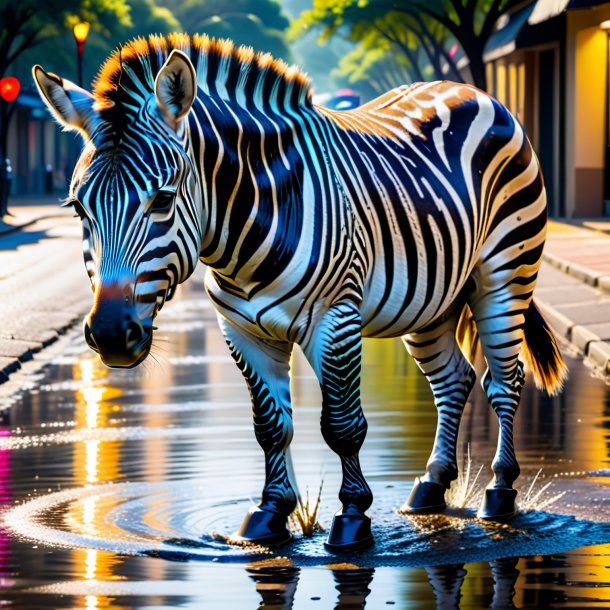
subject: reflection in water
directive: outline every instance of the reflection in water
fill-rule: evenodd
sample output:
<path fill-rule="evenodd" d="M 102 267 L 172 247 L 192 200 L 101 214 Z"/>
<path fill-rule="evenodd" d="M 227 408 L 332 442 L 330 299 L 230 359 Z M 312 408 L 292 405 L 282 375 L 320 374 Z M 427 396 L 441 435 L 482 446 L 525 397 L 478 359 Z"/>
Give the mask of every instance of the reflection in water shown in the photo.
<path fill-rule="evenodd" d="M 504 558 L 491 561 L 490 564 L 494 585 L 494 591 L 492 603 L 490 607 L 495 610 L 511 609 L 515 607 L 513 601 L 515 594 L 515 585 L 519 576 L 520 572 L 517 568 L 518 558 Z"/>
<path fill-rule="evenodd" d="M 372 582 L 374 576 L 375 570 L 371 568 L 360 568 L 354 565 L 344 564 L 343 565 L 327 566 L 332 570 L 334 579 L 336 584 L 336 588 L 339 593 L 335 610 L 357 610 L 366 606 L 366 599 L 371 592 L 369 586 Z"/>
<path fill-rule="evenodd" d="M 120 390 L 102 385 L 108 369 L 99 367 L 96 360 L 90 357 L 79 360 L 75 366 L 74 379 L 83 381 L 76 394 L 75 416 L 76 428 L 91 430 L 107 426 L 111 407 L 108 400 L 120 397 Z M 88 439 L 76 445 L 74 455 L 74 470 L 76 481 L 88 487 L 99 483 L 115 481 L 120 478 L 120 442 Z M 72 531 L 78 531 L 85 535 L 96 536 L 104 536 L 104 507 L 99 505 L 99 496 L 91 495 L 72 505 L 66 516 L 66 522 Z M 104 581 L 113 579 L 115 566 L 121 562 L 119 558 L 95 549 L 74 549 L 73 554 L 75 572 L 80 573 L 86 582 Z M 124 607 L 115 605 L 109 596 L 85 595 L 83 601 L 83 609 L 88 610 L 104 610 L 111 607 L 120 610 Z"/>
<path fill-rule="evenodd" d="M 256 589 L 261 598 L 259 608 L 280 610 L 295 608 L 300 571 L 289 559 L 274 559 L 250 563 L 245 569 L 249 576 L 255 583 Z M 367 599 L 371 592 L 376 569 L 360 567 L 353 564 L 344 563 L 326 565 L 332 572 L 338 595 L 334 606 L 334 610 L 359 610 L 367 606 Z M 462 563 L 439 566 L 431 566 L 424 568 L 433 591 L 436 610 L 459 610 L 461 606 L 463 584 L 468 572 Z M 514 607 L 515 586 L 520 573 L 517 568 L 518 558 L 507 558 L 489 561 L 488 565 L 491 572 L 493 587 L 493 596 L 490 603 L 484 605 L 494 610 L 510 610 Z M 405 604 L 398 607 L 415 607 L 408 604 L 408 600 L 402 600 Z M 470 599 L 466 602 L 473 602 L 476 608 L 477 601 Z"/>
<path fill-rule="evenodd" d="M 438 610 L 451 610 L 458 609 L 460 605 L 461 593 L 462 586 L 467 572 L 464 568 L 463 564 L 454 564 L 456 565 L 438 566 L 431 566 L 425 568 L 430 583 L 433 589 Z"/>
<path fill-rule="evenodd" d="M 256 591 L 260 594 L 261 598 L 259 609 L 263 608 L 276 610 L 293 608 L 294 600 L 298 584 L 300 569 L 296 567 L 288 560 L 275 560 L 253 562 L 246 567 L 247 573 L 256 584 Z"/>
<path fill-rule="evenodd" d="M 12 498 L 10 488 L 11 468 L 11 450 L 8 448 L 0 448 L 0 511 L 11 505 Z M 10 539 L 4 528 L 0 528 L 0 587 L 6 586 L 5 579 L 9 577 Z M 2 427 L 0 430 L 0 438 L 6 438 L 10 436 L 10 429 Z"/>

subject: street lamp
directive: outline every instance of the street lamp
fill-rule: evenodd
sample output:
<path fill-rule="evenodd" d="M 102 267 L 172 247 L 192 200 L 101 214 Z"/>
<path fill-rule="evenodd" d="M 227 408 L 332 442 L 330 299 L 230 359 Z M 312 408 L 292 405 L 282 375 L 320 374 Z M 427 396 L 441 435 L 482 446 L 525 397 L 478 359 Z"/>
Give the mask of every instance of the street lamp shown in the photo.
<path fill-rule="evenodd" d="M 21 86 L 19 80 L 13 76 L 0 79 L 0 220 L 8 213 L 7 206 L 12 177 L 12 172 L 7 150 L 7 142 L 9 122 L 16 107 L 15 102 L 19 94 Z"/>
<path fill-rule="evenodd" d="M 78 82 L 81 89 L 83 85 L 83 78 L 82 74 L 83 70 L 83 59 L 84 47 L 89 31 L 91 25 L 87 22 L 79 22 L 73 26 L 73 34 L 77 45 L 78 65 Z"/>

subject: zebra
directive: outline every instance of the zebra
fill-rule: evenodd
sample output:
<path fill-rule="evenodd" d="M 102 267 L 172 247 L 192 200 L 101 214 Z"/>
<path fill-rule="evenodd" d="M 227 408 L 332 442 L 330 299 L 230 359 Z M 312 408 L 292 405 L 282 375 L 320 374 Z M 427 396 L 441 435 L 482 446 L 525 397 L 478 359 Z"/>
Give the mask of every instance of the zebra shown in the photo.
<path fill-rule="evenodd" d="M 132 367 L 143 361 L 151 347 L 154 317 L 201 260 L 206 267 L 205 286 L 232 356 L 244 377 L 251 396 L 255 436 L 265 455 L 265 476 L 260 504 L 250 509 L 234 540 L 247 543 L 278 544 L 290 538 L 286 520 L 298 502 L 286 458 L 293 434 L 289 376 L 292 349 L 298 344 L 317 375 L 322 393 L 321 430 L 325 442 L 339 457 L 342 469 L 341 508 L 334 516 L 326 543 L 330 549 L 353 549 L 373 543 L 370 517 L 366 513 L 374 500 L 358 459 L 368 429 L 360 398 L 362 337 L 400 337 L 430 384 L 438 416 L 437 431 L 425 474 L 417 479 L 403 509 L 407 514 L 445 510 L 445 492 L 457 476 L 456 445 L 460 418 L 476 377 L 473 360 L 478 345 L 487 365 L 481 383 L 499 420 L 498 446 L 492 465 L 493 475 L 478 514 L 487 519 L 513 515 L 519 469 L 513 443 L 513 423 L 525 377 L 522 353 L 538 387 L 552 394 L 559 392 L 567 372 L 553 334 L 532 299 L 545 238 L 547 218 L 546 196 L 540 166 L 521 125 L 501 103 L 472 85 L 443 81 L 400 86 L 354 110 L 336 112 L 314 104 L 309 78 L 296 67 L 246 47 L 200 35 L 173 34 L 134 39 L 111 54 L 100 69 L 91 93 L 35 65 L 32 72 L 42 98 L 64 129 L 80 131 L 85 144 L 73 175 L 66 204 L 73 206 L 82 220 L 84 259 L 94 293 L 93 306 L 84 323 L 85 340 L 109 367 Z"/>

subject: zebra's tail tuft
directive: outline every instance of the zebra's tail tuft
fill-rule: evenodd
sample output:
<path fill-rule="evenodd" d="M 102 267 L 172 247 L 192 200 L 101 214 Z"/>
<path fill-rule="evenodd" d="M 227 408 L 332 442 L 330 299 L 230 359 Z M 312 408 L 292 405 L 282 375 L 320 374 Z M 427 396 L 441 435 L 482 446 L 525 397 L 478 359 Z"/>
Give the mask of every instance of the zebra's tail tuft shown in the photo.
<path fill-rule="evenodd" d="M 543 389 L 551 396 L 559 394 L 563 388 L 568 372 L 567 367 L 560 352 L 555 336 L 532 299 L 525 314 L 523 355 L 529 368 L 533 375 L 537 389 Z"/>
<path fill-rule="evenodd" d="M 524 338 L 522 352 L 527 365 L 533 376 L 536 387 L 544 391 L 551 396 L 560 394 L 567 376 L 568 370 L 560 352 L 555 336 L 532 299 L 525 315 L 524 330 Z M 475 321 L 469 306 L 465 305 L 461 314 L 456 331 L 456 339 L 462 352 L 473 367 L 481 352 L 478 332 Z"/>

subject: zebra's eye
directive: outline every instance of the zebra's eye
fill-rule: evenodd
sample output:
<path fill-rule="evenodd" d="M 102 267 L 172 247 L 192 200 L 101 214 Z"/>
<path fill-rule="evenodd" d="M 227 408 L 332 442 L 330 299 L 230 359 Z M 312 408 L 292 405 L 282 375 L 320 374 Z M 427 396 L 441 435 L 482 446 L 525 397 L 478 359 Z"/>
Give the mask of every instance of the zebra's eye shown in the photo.
<path fill-rule="evenodd" d="M 170 211 L 176 195 L 174 191 L 162 190 L 157 193 L 152 202 L 150 208 L 153 213 L 166 214 Z"/>

